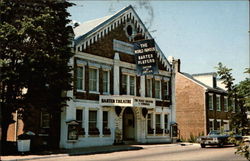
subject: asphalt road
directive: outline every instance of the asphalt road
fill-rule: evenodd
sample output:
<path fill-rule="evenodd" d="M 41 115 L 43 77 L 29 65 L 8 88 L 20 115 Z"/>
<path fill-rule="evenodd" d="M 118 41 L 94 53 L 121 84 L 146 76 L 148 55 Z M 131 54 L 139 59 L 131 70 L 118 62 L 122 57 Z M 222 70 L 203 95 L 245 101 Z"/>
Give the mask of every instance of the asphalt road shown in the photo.
<path fill-rule="evenodd" d="M 234 154 L 235 150 L 235 147 L 230 146 L 222 148 L 212 147 L 202 148 L 197 144 L 183 146 L 179 145 L 170 145 L 172 146 L 161 144 L 163 145 L 142 145 L 143 149 L 142 150 L 130 151 L 117 152 L 102 154 L 88 155 L 68 156 L 52 158 L 43 159 L 39 159 L 39 161 L 57 161 L 61 160 L 66 161 L 248 161 L 240 156 Z"/>

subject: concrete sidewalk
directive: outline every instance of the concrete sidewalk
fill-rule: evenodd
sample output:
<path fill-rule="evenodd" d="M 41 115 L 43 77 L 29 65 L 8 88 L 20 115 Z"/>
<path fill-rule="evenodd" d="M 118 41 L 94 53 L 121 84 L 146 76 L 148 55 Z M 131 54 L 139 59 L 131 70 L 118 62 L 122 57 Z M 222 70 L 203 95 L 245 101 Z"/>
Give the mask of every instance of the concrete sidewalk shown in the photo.
<path fill-rule="evenodd" d="M 108 153 L 121 151 L 138 150 L 148 148 L 153 148 L 160 147 L 165 146 L 163 147 L 180 146 L 184 146 L 193 145 L 189 143 L 174 143 L 172 144 L 152 144 L 132 145 L 112 145 L 108 146 L 90 147 L 85 148 L 69 149 L 63 149 L 55 151 L 45 151 L 38 153 L 34 154 L 28 153 L 23 155 L 19 154 L 19 155 L 6 156 L 2 156 L 0 160 L 2 159 L 2 161 L 15 161 L 34 160 L 45 159 L 52 158 L 69 156 L 82 155 L 98 154 L 103 153 Z"/>

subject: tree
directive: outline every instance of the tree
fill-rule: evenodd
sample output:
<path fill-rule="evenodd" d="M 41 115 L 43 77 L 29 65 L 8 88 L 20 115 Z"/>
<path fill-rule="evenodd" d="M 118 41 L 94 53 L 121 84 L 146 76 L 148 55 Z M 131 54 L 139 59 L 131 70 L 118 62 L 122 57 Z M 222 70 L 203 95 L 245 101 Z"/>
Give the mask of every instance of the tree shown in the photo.
<path fill-rule="evenodd" d="M 233 84 L 234 79 L 231 72 L 232 69 L 230 69 L 225 66 L 224 67 L 222 63 L 219 63 L 217 68 L 217 72 L 224 84 L 227 90 L 229 99 L 233 98 L 237 100 L 237 109 L 235 113 L 231 113 L 230 117 L 231 127 L 237 131 L 239 133 L 245 134 L 245 130 L 250 128 L 249 127 L 249 121 L 247 120 L 247 116 L 246 112 L 250 110 L 250 79 L 248 78 L 237 85 Z M 248 159 L 250 159 L 249 150 L 249 146 L 242 142 L 238 142 L 240 145 L 237 149 L 236 153 L 242 155 Z M 245 73 L 249 73 L 249 67 Z M 232 107 L 230 107 L 230 112 L 232 112 Z M 234 141 L 236 144 L 236 140 L 231 140 Z"/>
<path fill-rule="evenodd" d="M 69 22 L 67 8 L 73 4 L 63 0 L 0 0 L 0 48 L 1 58 L 0 62 L 1 72 L 1 112 L 5 114 L 2 117 L 2 141 L 6 139 L 7 128 L 12 119 L 11 118 L 11 113 L 20 107 L 26 109 L 33 107 L 38 109 L 41 108 L 45 108 L 53 115 L 60 113 L 61 108 L 69 98 L 62 96 L 62 92 L 71 89 L 71 67 L 68 66 L 69 59 L 73 56 L 69 44 L 71 28 L 66 26 Z M 27 93 L 21 92 L 25 88 L 27 89 Z M 50 123 L 54 123 L 53 119 Z"/>

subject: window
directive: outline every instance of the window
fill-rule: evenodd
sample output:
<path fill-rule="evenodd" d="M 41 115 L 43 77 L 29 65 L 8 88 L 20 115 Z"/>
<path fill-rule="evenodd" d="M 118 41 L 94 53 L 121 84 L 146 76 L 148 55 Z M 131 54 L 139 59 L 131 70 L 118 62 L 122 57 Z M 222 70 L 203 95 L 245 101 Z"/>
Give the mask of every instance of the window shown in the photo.
<path fill-rule="evenodd" d="M 89 91 L 96 92 L 98 92 L 98 70 L 93 68 L 90 68 L 89 71 Z"/>
<path fill-rule="evenodd" d="M 229 131 L 230 130 L 229 125 L 229 120 L 223 120 L 223 126 L 225 131 Z"/>
<path fill-rule="evenodd" d="M 209 110 L 213 110 L 213 95 L 209 94 L 208 98 L 208 102 Z"/>
<path fill-rule="evenodd" d="M 152 79 L 146 79 L 146 96 L 148 97 L 152 97 Z"/>
<path fill-rule="evenodd" d="M 160 99 L 161 97 L 161 86 L 160 88 L 161 82 L 158 80 L 156 80 L 155 83 L 155 98 L 156 98 Z"/>
<path fill-rule="evenodd" d="M 160 114 L 156 114 L 156 128 L 160 129 L 161 127 L 161 123 L 159 122 L 161 122 L 160 118 Z"/>
<path fill-rule="evenodd" d="M 216 96 L 216 105 L 217 111 L 221 111 L 221 105 L 220 96 Z"/>
<path fill-rule="evenodd" d="M 103 92 L 105 93 L 109 93 L 109 71 L 103 71 Z"/>
<path fill-rule="evenodd" d="M 127 75 L 122 74 L 122 85 L 121 94 L 127 94 Z"/>
<path fill-rule="evenodd" d="M 164 81 L 163 84 L 163 97 L 164 99 L 168 99 L 169 94 L 168 81 Z"/>
<path fill-rule="evenodd" d="M 148 134 L 153 134 L 154 132 L 154 130 L 152 128 L 152 114 L 148 114 L 147 117 L 147 126 Z"/>
<path fill-rule="evenodd" d="M 76 73 L 77 77 L 77 90 L 84 90 L 84 86 L 83 71 L 83 67 L 82 66 L 78 66 L 77 69 L 77 75 Z"/>
<path fill-rule="evenodd" d="M 224 97 L 224 111 L 227 112 L 228 112 L 228 98 L 226 97 Z"/>
<path fill-rule="evenodd" d="M 164 123 L 165 133 L 169 133 L 168 130 L 168 115 L 164 115 L 164 120 L 165 122 Z"/>
<path fill-rule="evenodd" d="M 50 128 L 50 114 L 46 111 L 41 111 L 41 125 L 40 123 L 41 128 Z"/>
<path fill-rule="evenodd" d="M 130 76 L 130 95 L 135 95 L 135 77 L 134 76 Z"/>
<path fill-rule="evenodd" d="M 83 110 L 81 109 L 77 109 L 76 112 L 76 121 L 79 122 L 80 126 L 81 127 L 82 127 L 83 115 Z"/>
<path fill-rule="evenodd" d="M 216 120 L 216 126 L 217 130 L 221 130 L 221 120 Z"/>
<path fill-rule="evenodd" d="M 97 111 L 89 111 L 89 129 L 95 129 L 97 124 Z"/>
<path fill-rule="evenodd" d="M 103 129 L 107 128 L 106 129 L 109 127 L 108 126 L 108 111 L 103 111 Z"/>
<path fill-rule="evenodd" d="M 130 95 L 135 95 L 136 91 L 135 92 L 136 87 L 135 89 L 136 84 L 135 81 L 135 76 L 130 75 L 122 74 L 122 84 L 121 89 L 122 87 L 121 92 L 121 94 Z"/>
<path fill-rule="evenodd" d="M 214 120 L 213 119 L 209 119 L 209 132 L 213 130 L 214 130 Z"/>

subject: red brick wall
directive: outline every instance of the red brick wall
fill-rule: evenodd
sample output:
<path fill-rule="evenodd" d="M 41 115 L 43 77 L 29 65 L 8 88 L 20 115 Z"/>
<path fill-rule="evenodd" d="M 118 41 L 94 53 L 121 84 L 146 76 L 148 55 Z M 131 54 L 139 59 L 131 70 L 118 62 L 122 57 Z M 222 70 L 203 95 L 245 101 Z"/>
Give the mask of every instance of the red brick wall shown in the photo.
<path fill-rule="evenodd" d="M 188 78 L 177 72 L 176 77 L 176 117 L 181 138 L 185 139 L 189 139 L 191 135 L 196 136 L 197 136 L 205 132 L 204 126 L 205 126 L 204 108 L 205 102 L 204 98 L 205 92 L 204 88 L 200 86 Z"/>

